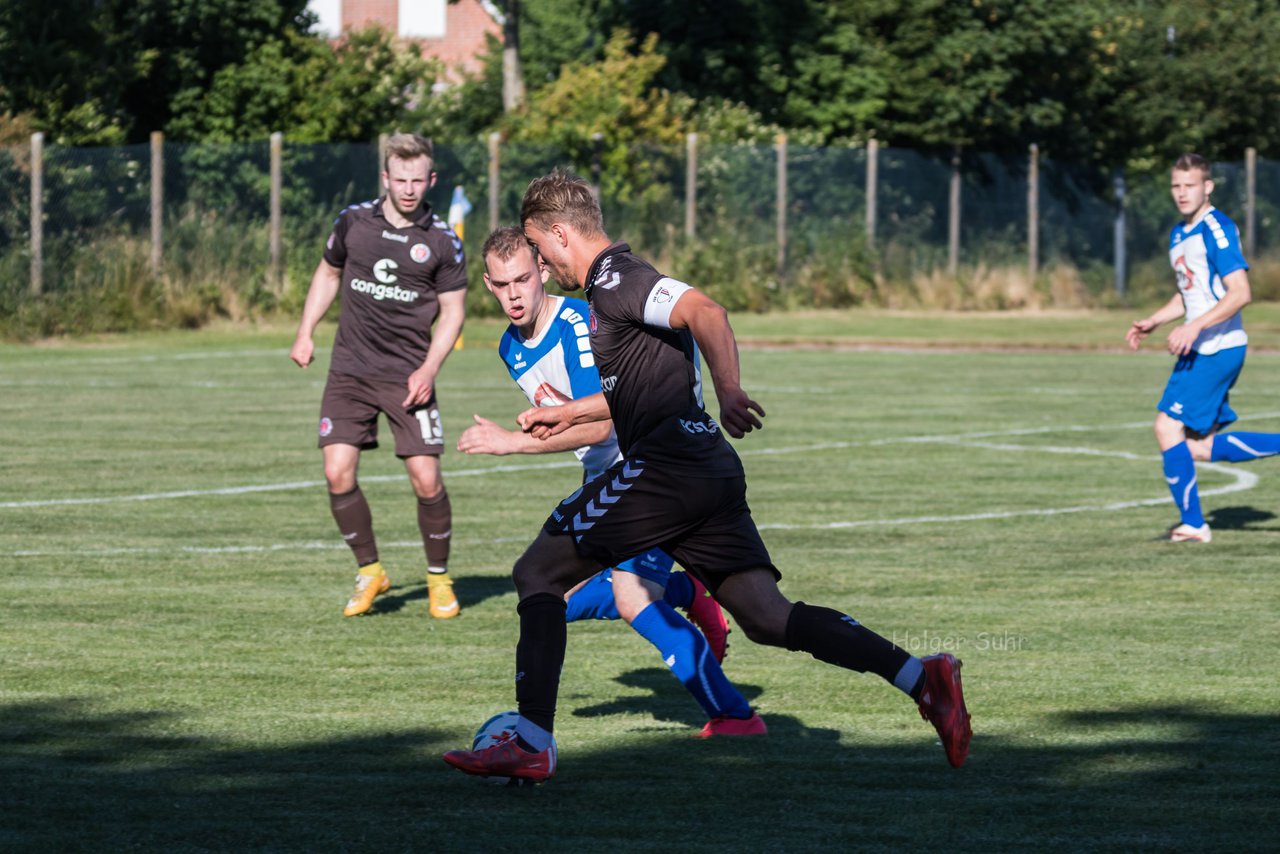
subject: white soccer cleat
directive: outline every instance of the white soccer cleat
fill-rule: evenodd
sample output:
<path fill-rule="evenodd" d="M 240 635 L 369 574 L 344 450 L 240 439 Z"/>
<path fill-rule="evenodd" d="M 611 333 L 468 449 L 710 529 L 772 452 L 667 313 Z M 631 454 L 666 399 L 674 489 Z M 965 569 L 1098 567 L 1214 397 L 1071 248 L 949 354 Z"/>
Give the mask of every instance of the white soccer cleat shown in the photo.
<path fill-rule="evenodd" d="M 1193 542 L 1210 543 L 1212 538 L 1210 526 L 1206 523 L 1198 527 L 1183 523 L 1170 529 L 1167 534 L 1167 539 L 1172 542 Z"/>

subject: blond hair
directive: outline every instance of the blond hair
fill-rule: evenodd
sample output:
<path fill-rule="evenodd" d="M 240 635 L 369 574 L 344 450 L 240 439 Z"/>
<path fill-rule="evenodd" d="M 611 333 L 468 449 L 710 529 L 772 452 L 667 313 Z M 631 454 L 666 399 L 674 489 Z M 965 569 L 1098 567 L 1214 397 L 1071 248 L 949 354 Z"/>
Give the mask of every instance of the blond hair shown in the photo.
<path fill-rule="evenodd" d="M 411 160 L 424 156 L 430 161 L 434 162 L 433 140 L 415 133 L 396 132 L 388 138 L 385 146 L 383 166 L 385 172 L 388 168 L 389 162 L 392 157 L 402 160 Z"/>
<path fill-rule="evenodd" d="M 514 227 L 504 227 L 496 230 L 489 235 L 482 247 L 481 258 L 487 262 L 488 256 L 493 255 L 500 261 L 506 261 L 516 256 L 520 250 L 531 252 L 536 266 L 538 253 L 535 247 L 531 245 L 521 230 Z"/>
<path fill-rule="evenodd" d="M 521 212 L 521 224 L 530 223 L 541 230 L 547 230 L 555 222 L 564 222 L 586 237 L 597 237 L 605 234 L 601 209 L 591 187 L 585 180 L 560 169 L 555 169 L 549 174 L 530 182 L 523 198 Z"/>

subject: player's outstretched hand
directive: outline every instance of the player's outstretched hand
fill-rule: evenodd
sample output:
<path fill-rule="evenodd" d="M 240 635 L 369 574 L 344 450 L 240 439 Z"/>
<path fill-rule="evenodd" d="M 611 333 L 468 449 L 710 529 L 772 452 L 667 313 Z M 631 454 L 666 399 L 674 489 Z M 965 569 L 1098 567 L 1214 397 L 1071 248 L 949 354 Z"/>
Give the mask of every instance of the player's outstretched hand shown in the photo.
<path fill-rule="evenodd" d="M 571 415 L 566 410 L 564 405 L 555 406 L 533 407 L 524 411 L 516 417 L 521 430 L 540 440 L 544 440 L 565 431 L 572 425 Z"/>
<path fill-rule="evenodd" d="M 457 448 L 460 452 L 471 454 L 505 455 L 513 452 L 510 444 L 511 432 L 477 414 L 473 416 L 474 424 L 463 432 L 458 441 Z"/>
<path fill-rule="evenodd" d="M 290 353 L 290 357 L 300 368 L 307 368 L 314 360 L 314 342 L 309 338 L 298 338 L 294 343 Z"/>
<path fill-rule="evenodd" d="M 1131 350 L 1137 350 L 1141 342 L 1155 327 L 1148 319 L 1133 321 L 1126 334 L 1126 342 Z"/>
<path fill-rule="evenodd" d="M 760 419 L 766 415 L 761 405 L 748 397 L 744 391 L 738 389 L 735 391 L 727 392 L 720 398 L 721 410 L 720 426 L 733 438 L 742 438 L 745 434 L 763 426 Z"/>

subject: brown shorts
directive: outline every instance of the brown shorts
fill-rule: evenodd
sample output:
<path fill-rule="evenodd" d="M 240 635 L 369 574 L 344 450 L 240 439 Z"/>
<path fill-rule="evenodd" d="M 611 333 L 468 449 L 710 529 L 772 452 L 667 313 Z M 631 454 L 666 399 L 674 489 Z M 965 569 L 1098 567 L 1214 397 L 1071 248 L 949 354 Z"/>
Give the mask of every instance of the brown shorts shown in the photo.
<path fill-rule="evenodd" d="M 322 401 L 319 426 L 319 447 L 336 444 L 350 444 L 365 450 L 378 447 L 378 413 L 385 413 L 395 439 L 395 453 L 399 457 L 426 455 L 439 456 L 444 450 L 444 437 L 434 392 L 427 403 L 406 409 L 402 403 L 408 392 L 405 383 L 369 380 L 336 373 L 329 373 Z"/>
<path fill-rule="evenodd" d="M 662 548 L 686 569 L 693 571 L 713 593 L 727 575 L 753 569 L 766 569 L 780 577 L 757 530 L 746 501 L 746 485 L 743 477 L 699 478 L 629 458 L 622 460 L 564 500 L 543 524 L 547 533 L 573 536 L 579 553 L 608 567 L 657 547 Z"/>

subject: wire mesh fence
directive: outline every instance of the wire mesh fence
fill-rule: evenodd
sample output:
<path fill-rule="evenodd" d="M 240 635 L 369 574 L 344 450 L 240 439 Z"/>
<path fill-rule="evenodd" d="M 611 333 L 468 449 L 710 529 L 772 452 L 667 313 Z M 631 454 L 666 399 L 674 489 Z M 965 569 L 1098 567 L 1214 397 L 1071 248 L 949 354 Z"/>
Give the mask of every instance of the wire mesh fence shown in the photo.
<path fill-rule="evenodd" d="M 1124 210 L 1123 246 L 1130 266 L 1162 261 L 1175 212 L 1169 201 L 1166 172 L 1127 176 L 1123 204 L 1116 197 L 1113 176 L 1047 158 L 1012 160 L 962 151 L 951 157 L 890 148 L 701 144 L 632 147 L 621 176 L 599 161 L 574 164 L 568 152 L 547 146 L 460 143 L 436 145 L 437 182 L 427 199 L 442 217 L 459 186 L 472 204 L 463 237 L 472 257 L 493 224 L 515 224 L 527 181 L 560 165 L 596 182 L 610 234 L 674 265 L 673 275 L 717 275 L 723 268 L 698 257 L 699 246 L 748 258 L 778 292 L 822 288 L 821 275 L 852 275 L 870 284 L 845 298 L 853 303 L 925 276 L 1001 266 L 1035 271 L 1069 265 L 1095 294 L 1111 288 L 1117 254 L 1116 217 Z M 272 149 L 263 143 L 136 145 L 112 148 L 0 148 L 0 312 L 15 312 L 24 300 L 143 276 L 215 281 L 250 302 L 279 300 L 283 292 L 305 288 L 331 224 L 341 209 L 381 194 L 378 144 L 283 144 L 276 216 L 283 257 L 272 262 Z M 1241 162 L 1216 164 L 1214 203 L 1244 229 L 1250 215 L 1255 253 L 1280 250 L 1280 163 L 1258 161 L 1254 171 Z M 1030 175 L 1038 174 L 1035 194 L 1028 191 Z"/>

